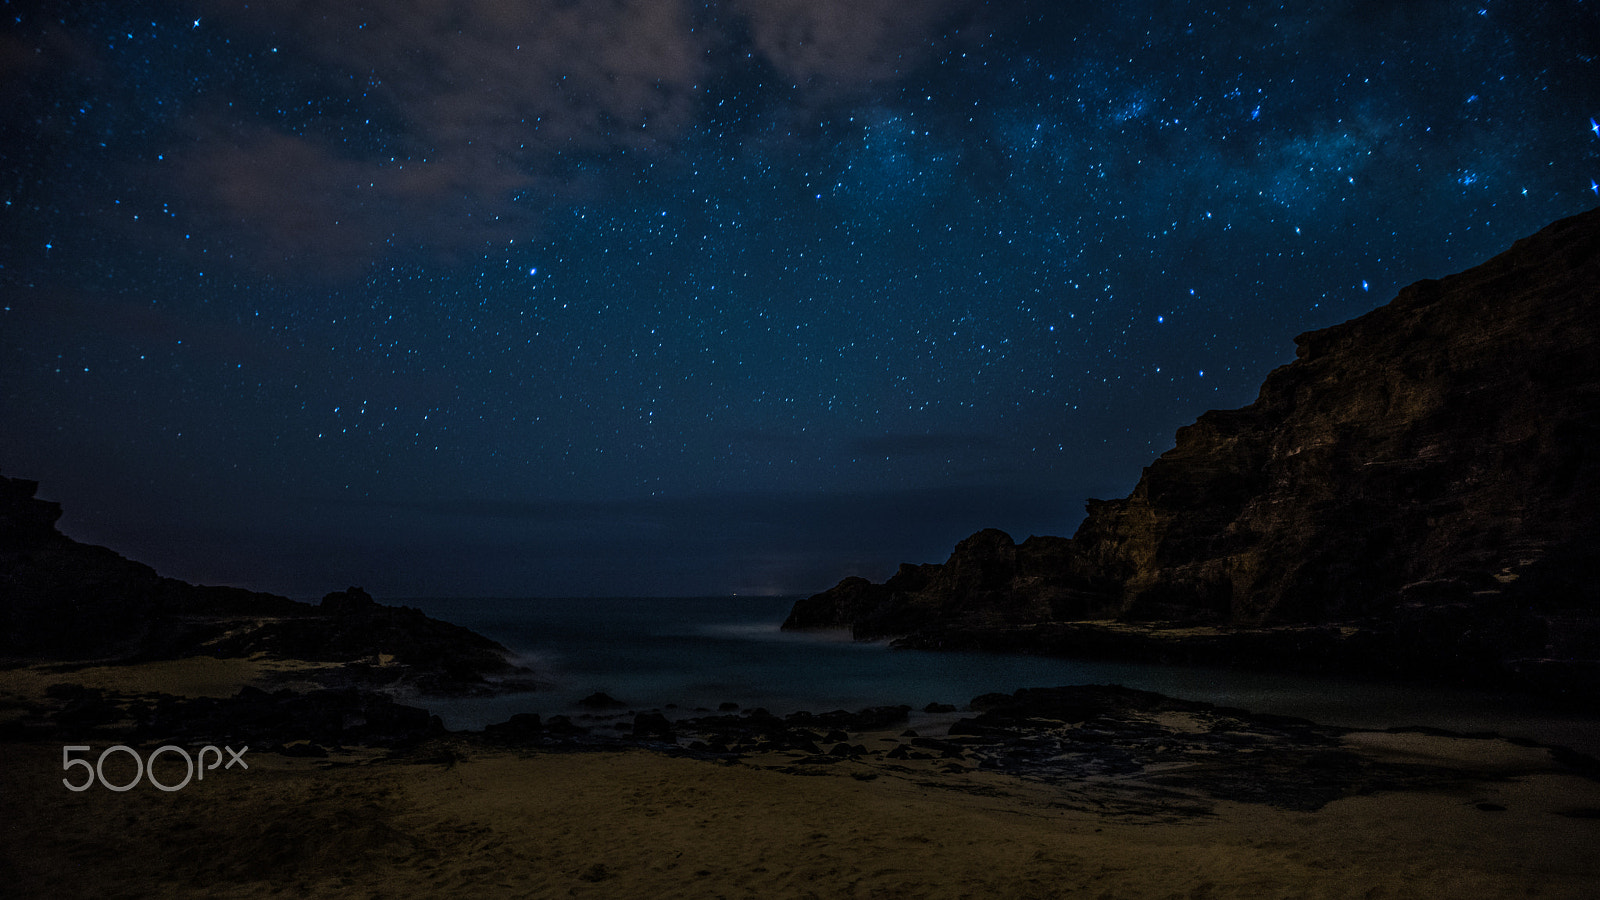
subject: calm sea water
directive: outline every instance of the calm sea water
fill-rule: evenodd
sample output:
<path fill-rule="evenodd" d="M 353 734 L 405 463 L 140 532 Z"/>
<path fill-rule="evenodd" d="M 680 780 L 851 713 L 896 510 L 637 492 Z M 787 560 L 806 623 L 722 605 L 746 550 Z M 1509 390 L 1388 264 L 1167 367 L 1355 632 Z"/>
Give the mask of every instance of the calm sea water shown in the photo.
<path fill-rule="evenodd" d="M 454 729 L 476 728 L 520 712 L 578 715 L 580 699 L 600 690 L 636 709 L 674 708 L 683 715 L 733 702 L 744 708 L 764 707 L 777 714 L 903 704 L 919 709 L 933 702 L 962 706 L 979 694 L 1030 687 L 1114 683 L 1178 697 L 1356 727 L 1423 725 L 1466 731 L 1496 731 L 1600 753 L 1600 722 L 1551 708 L 1525 696 L 1296 676 L 1219 668 L 1084 661 L 986 653 L 939 653 L 891 650 L 883 643 L 855 643 L 845 633 L 797 634 L 779 630 L 794 598 L 713 597 L 709 598 L 417 599 L 402 601 L 438 618 L 467 626 L 504 644 L 549 685 L 540 691 L 482 699 L 427 702 Z"/>

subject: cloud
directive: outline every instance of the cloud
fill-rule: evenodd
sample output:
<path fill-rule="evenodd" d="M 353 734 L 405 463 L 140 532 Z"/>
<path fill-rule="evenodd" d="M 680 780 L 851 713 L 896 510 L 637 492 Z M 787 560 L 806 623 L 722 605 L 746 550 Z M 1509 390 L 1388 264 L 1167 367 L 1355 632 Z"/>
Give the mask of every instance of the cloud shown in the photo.
<path fill-rule="evenodd" d="M 313 127 L 300 130 L 241 123 L 219 103 L 191 124 L 193 141 L 183 157 L 186 180 L 213 224 L 244 226 L 267 266 L 290 272 L 311 268 L 341 276 L 363 265 L 392 243 L 446 252 L 511 233 L 512 196 L 520 191 L 557 189 L 552 176 L 563 155 L 656 148 L 678 139 L 691 121 L 706 72 L 705 39 L 691 25 L 685 4 L 658 0 L 617 0 L 601 3 L 406 0 L 378 5 L 301 3 L 296 0 L 270 0 L 216 10 L 225 22 L 306 61 L 325 87 L 359 94 L 358 105 L 398 133 L 388 135 L 391 153 L 361 153 Z"/>
<path fill-rule="evenodd" d="M 831 85 L 848 87 L 891 80 L 917 67 L 931 55 L 941 27 L 963 3 L 958 0 L 737 0 L 735 6 L 749 19 L 754 44 L 774 67 L 801 85 Z"/>
<path fill-rule="evenodd" d="M 503 156 L 508 163 L 525 162 L 530 150 L 648 145 L 660 136 L 671 137 L 688 121 L 705 69 L 705 39 L 692 28 L 686 5 L 670 0 L 613 0 L 601 3 L 573 3 L 560 0 L 402 0 L 381 4 L 315 4 L 289 0 L 267 0 L 240 11 L 245 20 L 276 33 L 291 32 L 300 50 L 326 66 L 363 79 L 367 93 L 388 102 L 418 133 L 418 142 L 428 151 Z"/>
<path fill-rule="evenodd" d="M 597 156 L 668 150 L 691 133 L 716 64 L 730 32 L 680 0 L 529 0 L 394 0 L 384 3 L 313 3 L 306 0 L 258 0 L 205 7 L 207 19 L 253 48 L 259 83 L 299 79 L 273 112 L 242 113 L 263 97 L 213 96 L 191 112 L 180 177 L 208 226 L 243 230 L 245 252 L 281 275 L 347 277 L 384 254 L 405 248 L 446 255 L 529 232 L 539 211 L 513 201 L 514 196 L 572 196 L 585 182 L 571 178 L 574 163 Z M 897 78 L 928 58 L 961 0 L 732 0 L 736 18 L 747 26 L 751 44 L 774 68 L 825 98 Z M 293 105 L 341 110 L 328 116 L 294 112 Z"/>
<path fill-rule="evenodd" d="M 255 127 L 243 133 L 196 143 L 180 159 L 178 176 L 197 200 L 196 210 L 210 225 L 244 229 L 255 262 L 285 274 L 312 270 L 337 277 L 360 271 L 383 238 L 383 215 L 373 206 L 387 206 L 393 198 L 371 188 L 363 198 L 360 187 L 373 184 L 374 172 L 359 162 L 338 159 L 317 142 Z"/>

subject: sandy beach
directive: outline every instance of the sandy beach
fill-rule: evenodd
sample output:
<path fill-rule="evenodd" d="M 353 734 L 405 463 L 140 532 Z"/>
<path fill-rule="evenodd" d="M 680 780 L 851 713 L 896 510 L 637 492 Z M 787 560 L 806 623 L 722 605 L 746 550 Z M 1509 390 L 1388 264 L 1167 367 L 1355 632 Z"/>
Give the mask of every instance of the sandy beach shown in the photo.
<path fill-rule="evenodd" d="M 1492 739 L 1414 733 L 1352 732 L 1342 747 L 1374 762 L 1420 765 L 1442 775 L 1410 789 L 1357 792 L 1308 811 L 1232 801 L 1129 777 L 1109 776 L 1062 782 L 884 755 L 896 731 L 851 734 L 869 752 L 820 764 L 795 751 L 748 754 L 738 761 L 687 758 L 650 750 L 558 752 L 501 747 L 476 735 L 451 735 L 401 752 L 357 747 L 317 760 L 249 750 L 245 762 L 169 793 L 141 783 L 126 792 L 66 789 L 60 741 L 0 743 L 0 878 L 25 897 L 843 897 L 1249 897 L 1590 897 L 1600 888 L 1600 780 L 1553 758 L 1549 749 Z M 217 691 L 216 673 L 194 665 L 140 670 L 143 686 L 165 673 L 168 688 Z M 10 672 L 5 688 L 13 703 L 35 681 Z M 95 738 L 90 759 L 111 741 Z"/>

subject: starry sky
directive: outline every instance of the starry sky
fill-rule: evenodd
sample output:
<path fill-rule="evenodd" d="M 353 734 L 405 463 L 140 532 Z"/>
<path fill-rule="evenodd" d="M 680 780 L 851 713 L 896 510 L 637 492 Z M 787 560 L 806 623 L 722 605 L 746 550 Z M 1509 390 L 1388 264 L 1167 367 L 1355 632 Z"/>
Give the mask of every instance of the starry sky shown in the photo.
<path fill-rule="evenodd" d="M 951 0 L 494 0 L 63 2 L 0 2 L 0 473 L 42 481 L 40 496 L 64 503 L 63 530 L 182 578 L 310 597 L 355 584 L 382 597 L 806 593 L 856 573 L 880 581 L 901 561 L 941 562 L 958 539 L 992 525 L 1015 535 L 1072 533 L 1087 498 L 1121 496 L 1197 414 L 1250 403 L 1268 371 L 1293 359 L 1293 335 L 1340 322 L 1390 300 L 1404 284 L 1469 268 L 1553 220 L 1600 204 L 1600 10 L 1594 2 L 1075 3 Z"/>

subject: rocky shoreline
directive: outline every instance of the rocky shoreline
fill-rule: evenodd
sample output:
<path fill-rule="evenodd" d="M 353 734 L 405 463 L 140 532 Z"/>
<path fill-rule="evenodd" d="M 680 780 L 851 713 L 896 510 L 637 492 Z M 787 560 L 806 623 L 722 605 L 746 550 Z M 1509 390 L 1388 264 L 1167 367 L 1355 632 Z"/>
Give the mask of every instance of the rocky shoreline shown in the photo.
<path fill-rule="evenodd" d="M 0 796 L 24 813 L 0 818 L 0 873 L 21 896 L 377 896 L 570 897 L 1029 897 L 1056 896 L 1249 898 L 1270 897 L 1588 898 L 1594 894 L 1593 848 L 1600 835 L 1600 782 L 1542 749 L 1490 738 L 1412 732 L 1328 734 L 1312 727 L 1214 711 L 1149 707 L 1140 700 L 1078 722 L 1080 697 L 1019 718 L 1003 705 L 962 715 L 979 734 L 907 734 L 904 724 L 849 734 L 848 752 L 762 749 L 763 716 L 739 713 L 754 741 L 735 759 L 632 740 L 545 747 L 455 734 L 402 750 L 344 747 L 319 756 L 247 751 L 248 768 L 220 768 L 172 793 L 142 783 L 124 792 L 64 788 L 60 745 L 5 742 Z M 162 761 L 167 785 L 184 779 L 175 755 Z M 132 773 L 126 766 L 108 774 L 122 784 Z"/>
<path fill-rule="evenodd" d="M 180 659 L 200 654 L 217 659 L 299 661 L 319 664 L 300 677 L 325 687 L 346 687 L 442 695 L 531 689 L 535 685 L 530 672 L 510 662 L 507 648 L 464 627 L 434 619 L 414 608 L 382 605 L 358 586 L 327 594 L 315 605 L 275 595 L 225 587 L 196 586 L 161 576 L 148 566 L 129 560 L 104 547 L 86 545 L 64 536 L 55 526 L 62 513 L 60 504 L 35 498 L 38 482 L 0 476 L 0 665 L 60 664 L 123 664 Z"/>
<path fill-rule="evenodd" d="M 353 688 L 267 691 L 248 685 L 226 698 L 102 690 L 61 681 L 28 702 L 12 697 L 0 740 L 33 743 L 117 743 L 135 747 L 225 745 L 294 757 L 326 758 L 376 748 L 399 759 L 436 760 L 498 750 L 528 753 L 614 752 L 637 749 L 726 765 L 750 765 L 795 775 L 824 774 L 844 766 L 859 780 L 893 774 L 960 783 L 960 776 L 985 772 L 1063 788 L 1125 811 L 1172 816 L 1204 815 L 1217 800 L 1310 811 L 1347 796 L 1438 787 L 1462 780 L 1462 772 L 1426 763 L 1374 758 L 1349 745 L 1350 736 L 1419 734 L 1485 741 L 1507 741 L 1496 734 L 1463 735 L 1432 728 L 1398 727 L 1377 731 L 1323 725 L 1299 718 L 1255 713 L 1108 684 L 1026 689 L 975 697 L 962 709 L 934 703 L 920 710 L 920 728 L 911 728 L 913 707 L 905 705 L 777 716 L 764 709 L 632 710 L 597 694 L 583 716 L 520 714 L 476 732 L 447 732 L 437 717 L 378 692 Z M 1542 751 L 1542 767 L 1600 781 L 1600 760 L 1564 747 L 1517 739 L 1509 743 Z"/>
<path fill-rule="evenodd" d="M 1426 764 L 1371 759 L 1344 743 L 1354 733 L 1419 734 L 1483 741 L 1506 740 L 1495 733 L 1464 734 L 1405 725 L 1376 732 L 1323 725 L 1299 718 L 1262 714 L 1112 685 L 1079 685 L 980 695 L 959 711 L 949 707 L 924 710 L 949 714 L 926 734 L 907 727 L 912 707 L 903 705 L 819 714 L 800 712 L 780 717 L 761 709 L 669 719 L 658 711 L 621 714 L 612 723 L 583 726 L 559 716 L 546 723 L 528 714 L 486 729 L 481 739 L 491 745 L 546 751 L 615 749 L 632 746 L 732 764 L 764 765 L 791 774 L 813 774 L 845 762 L 856 763 L 853 778 L 875 778 L 874 770 L 940 777 L 986 771 L 1081 791 L 1088 785 L 1115 786 L 1119 805 L 1170 815 L 1204 814 L 1209 803 L 1223 800 L 1311 812 L 1343 796 L 1431 787 L 1460 780 L 1462 773 Z M 1547 752 L 1549 765 L 1584 777 L 1600 779 L 1600 760 L 1564 747 L 1517 740 L 1511 743 Z"/>

